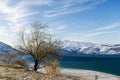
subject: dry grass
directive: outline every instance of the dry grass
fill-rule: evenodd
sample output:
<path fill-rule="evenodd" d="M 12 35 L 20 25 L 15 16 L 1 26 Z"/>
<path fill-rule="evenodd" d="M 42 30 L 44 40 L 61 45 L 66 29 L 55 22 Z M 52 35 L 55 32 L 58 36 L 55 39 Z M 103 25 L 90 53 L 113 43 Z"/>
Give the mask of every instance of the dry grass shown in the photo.
<path fill-rule="evenodd" d="M 46 74 L 51 75 L 55 75 L 60 72 L 60 68 L 58 67 L 58 63 L 55 59 L 55 61 L 49 62 L 45 65 L 45 68 Z"/>
<path fill-rule="evenodd" d="M 56 75 L 53 77 L 52 75 L 40 73 L 40 72 L 29 71 L 24 69 L 18 69 L 6 67 L 4 66 L 5 67 L 0 67 L 0 80 L 89 80 L 91 79 L 87 79 L 78 77 L 70 76 Z"/>

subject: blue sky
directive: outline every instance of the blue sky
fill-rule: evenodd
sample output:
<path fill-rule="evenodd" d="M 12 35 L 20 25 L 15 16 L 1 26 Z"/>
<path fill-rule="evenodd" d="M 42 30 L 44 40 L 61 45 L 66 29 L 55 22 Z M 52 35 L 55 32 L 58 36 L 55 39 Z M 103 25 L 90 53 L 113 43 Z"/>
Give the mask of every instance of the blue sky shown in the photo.
<path fill-rule="evenodd" d="M 49 32 L 64 40 L 69 40 L 85 42 L 102 43 L 102 44 L 106 43 L 113 44 L 120 44 L 120 4 L 120 0 L 0 0 L 0 41 L 2 41 L 11 45 L 13 45 L 12 44 L 16 38 L 16 33 L 20 30 L 18 29 L 23 27 L 27 28 L 29 31 L 29 27 L 31 23 L 35 21 L 39 21 L 44 24 L 47 23 L 49 26 Z"/>

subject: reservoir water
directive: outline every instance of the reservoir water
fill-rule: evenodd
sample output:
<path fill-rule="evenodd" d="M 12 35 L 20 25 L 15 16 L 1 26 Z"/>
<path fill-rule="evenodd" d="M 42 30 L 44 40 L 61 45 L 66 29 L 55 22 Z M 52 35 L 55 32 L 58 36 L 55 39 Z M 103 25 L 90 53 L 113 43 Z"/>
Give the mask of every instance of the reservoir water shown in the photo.
<path fill-rule="evenodd" d="M 88 57 L 74 56 L 65 56 L 61 58 L 60 61 L 60 66 L 64 68 L 69 68 L 80 69 L 84 69 L 98 71 L 107 73 L 116 75 L 120 76 L 120 57 Z"/>

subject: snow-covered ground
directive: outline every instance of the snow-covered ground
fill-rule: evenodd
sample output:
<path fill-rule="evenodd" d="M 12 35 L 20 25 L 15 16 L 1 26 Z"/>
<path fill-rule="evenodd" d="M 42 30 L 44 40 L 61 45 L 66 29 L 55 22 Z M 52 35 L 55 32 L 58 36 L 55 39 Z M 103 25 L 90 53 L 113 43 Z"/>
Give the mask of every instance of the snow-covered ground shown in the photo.
<path fill-rule="evenodd" d="M 87 78 L 92 79 L 94 80 L 96 75 L 98 76 L 98 80 L 120 80 L 120 76 L 118 76 L 110 74 L 100 72 L 88 70 L 76 69 L 65 68 L 61 68 L 61 72 L 60 73 L 61 75 L 65 75 L 74 76 Z M 45 70 L 44 69 L 40 69 L 37 71 L 45 72 Z"/>

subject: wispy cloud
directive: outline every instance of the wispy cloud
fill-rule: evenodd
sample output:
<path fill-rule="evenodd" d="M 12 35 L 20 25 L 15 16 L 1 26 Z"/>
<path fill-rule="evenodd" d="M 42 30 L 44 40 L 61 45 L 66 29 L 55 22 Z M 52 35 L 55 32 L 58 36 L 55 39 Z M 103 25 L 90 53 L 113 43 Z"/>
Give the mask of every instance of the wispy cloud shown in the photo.
<path fill-rule="evenodd" d="M 62 0 L 59 2 L 54 2 L 52 7 L 53 7 L 51 10 L 45 11 L 45 17 L 53 17 L 61 15 L 74 13 L 79 12 L 81 12 L 89 9 L 97 5 L 106 1 L 107 0 Z"/>
<path fill-rule="evenodd" d="M 45 11 L 45 17 L 51 17 L 59 15 L 67 14 L 72 13 L 74 13 L 86 10 L 90 8 L 94 5 L 99 4 L 97 3 L 101 3 L 106 0 L 104 0 L 98 1 L 100 0 L 61 0 L 56 2 L 56 0 L 34 0 L 36 1 L 31 0 L 27 1 L 29 0 L 19 0 L 15 1 L 11 0 L 0 0 L 0 17 L 3 17 L 0 20 L 0 21 L 4 20 L 9 27 L 12 32 L 17 32 L 19 26 L 20 27 L 27 25 L 25 24 L 28 23 L 29 17 L 37 14 L 40 14 L 41 11 L 35 11 L 31 10 L 31 7 L 35 5 L 36 7 L 36 5 L 40 6 L 44 6 L 43 5 L 51 7 L 51 8 L 48 9 L 48 11 Z M 66 28 L 66 27 L 67 26 L 63 25 L 59 27 L 58 30 L 62 30 Z M 86 3 L 90 3 L 87 7 Z"/>
<path fill-rule="evenodd" d="M 68 36 L 70 35 L 71 38 L 71 35 L 70 34 L 72 34 L 73 37 L 74 37 L 74 39 L 89 39 L 97 36 L 104 35 L 104 34 L 114 33 L 114 32 L 119 32 L 119 30 L 116 29 L 119 29 L 120 23 L 119 22 L 115 22 L 116 23 L 108 24 L 108 25 L 98 26 L 98 28 L 88 32 L 85 32 L 80 30 L 75 30 L 77 32 L 78 31 L 78 32 L 84 32 L 83 34 L 79 34 L 79 33 L 76 34 L 72 34 L 72 31 L 69 30 L 73 30 L 68 25 L 72 26 L 69 23 L 67 23 L 68 21 L 67 20 L 69 20 L 71 18 L 72 19 L 70 16 L 69 18 L 66 19 L 64 19 L 65 21 L 63 21 L 63 24 L 60 24 L 60 21 L 62 21 L 63 19 L 62 20 L 61 19 L 60 20 L 56 19 L 58 17 L 62 15 L 64 16 L 65 15 L 71 14 L 71 16 L 73 16 L 72 14 L 76 14 L 77 13 L 78 16 L 80 12 L 83 12 L 92 9 L 92 8 L 95 8 L 101 4 L 106 2 L 107 0 L 0 0 L 0 22 L 1 22 L 1 24 L 0 24 L 0 40 L 2 40 L 3 39 L 3 37 L 9 37 L 11 35 L 11 39 L 15 39 L 13 37 L 15 37 L 14 33 L 18 32 L 19 28 L 21 28 L 21 27 L 27 27 L 28 28 L 27 26 L 30 26 L 26 24 L 29 23 L 30 20 L 35 20 L 33 19 L 35 15 L 35 19 L 37 19 L 38 20 L 38 18 L 43 20 L 44 23 L 44 19 L 45 21 L 50 21 L 51 23 L 50 24 L 53 22 L 56 24 L 49 27 L 51 27 L 51 29 L 49 29 L 49 32 L 53 34 L 56 34 L 57 33 L 59 34 L 60 33 L 60 34 L 63 33 L 64 34 L 65 31 L 68 32 L 69 35 Z M 75 24 L 77 23 L 79 26 L 82 22 L 81 23 L 78 23 L 78 21 L 77 20 L 83 20 L 78 18 L 76 15 L 75 18 L 77 18 L 76 21 L 74 21 L 75 22 Z M 52 19 L 47 17 L 55 17 L 55 19 L 53 18 Z M 40 17 L 36 18 L 37 15 L 39 15 Z M 94 19 L 91 19 L 91 21 L 93 21 L 94 22 Z M 98 15 L 101 15 L 101 13 L 100 14 L 98 13 Z M 94 10 L 99 11 L 97 9 Z M 85 22 L 85 23 L 88 23 L 88 22 Z M 77 28 L 77 26 L 74 27 Z M 57 20 L 56 22 L 55 19 Z M 43 17 L 41 18 L 41 16 Z M 70 20 L 69 22 L 71 22 Z M 2 22 L 4 22 L 3 24 Z M 57 26 L 56 28 L 55 26 Z M 54 20 L 54 21 L 51 21 Z M 107 21 L 105 22 L 106 23 Z M 9 34 L 12 33 L 12 34 Z M 57 22 L 58 21 L 58 23 Z"/>
<path fill-rule="evenodd" d="M 51 5 L 49 4 L 53 1 L 49 0 L 34 0 L 36 1 L 31 0 L 27 1 L 29 0 L 0 0 L 0 21 L 4 21 L 5 26 L 1 26 L 4 27 L 6 27 L 7 24 L 7 31 L 5 28 L 1 28 L 0 31 L 1 33 L 0 34 L 1 38 L 3 34 L 7 36 L 4 37 L 10 37 L 6 35 L 8 34 L 6 33 L 10 34 L 8 33 L 12 33 L 12 34 L 18 31 L 19 29 L 19 28 L 23 27 L 28 23 L 29 17 L 40 13 L 40 11 L 34 11 L 30 8 L 35 5 L 41 6 L 46 5 Z"/>
<path fill-rule="evenodd" d="M 82 41 L 88 41 L 96 36 L 105 35 L 106 34 L 113 33 L 120 32 L 120 30 L 114 30 L 110 31 L 104 31 L 98 32 L 94 32 L 83 34 L 82 34 L 79 36 L 73 37 L 72 36 L 73 40 Z"/>
<path fill-rule="evenodd" d="M 119 22 L 115 22 L 106 26 L 102 26 L 101 28 L 98 28 L 90 32 L 81 34 L 80 33 L 76 33 L 74 34 L 78 36 L 72 38 L 76 39 L 82 39 L 80 40 L 84 39 L 82 40 L 87 39 L 88 39 L 98 36 L 111 33 L 120 32 L 120 30 L 117 29 L 117 27 L 120 27 L 120 23 Z"/>
<path fill-rule="evenodd" d="M 58 26 L 57 30 L 63 30 L 67 29 L 67 26 L 64 24 L 60 26 Z"/>
<path fill-rule="evenodd" d="M 33 15 L 40 13 L 38 12 L 34 11 L 36 12 L 31 11 L 30 7 L 34 5 L 49 5 L 50 1 L 51 0 L 43 0 L 45 1 L 41 0 L 37 0 L 35 1 L 31 0 L 27 1 L 28 0 L 23 0 L 18 3 L 16 4 L 18 5 L 12 4 L 14 5 L 9 5 L 9 3 L 12 3 L 12 0 L 1 0 L 0 3 L 0 12 L 5 15 L 1 15 L 5 17 L 3 18 L 10 23 L 13 24 L 17 24 L 21 22 L 27 21 L 27 17 Z"/>
<path fill-rule="evenodd" d="M 120 22 L 116 22 L 114 23 L 113 23 L 109 25 L 105 26 L 101 26 L 100 28 L 96 29 L 97 31 L 110 30 L 114 29 L 118 27 L 120 27 Z"/>
<path fill-rule="evenodd" d="M 52 28 L 49 28 L 48 31 L 49 32 L 52 34 L 60 33 L 66 31 L 68 28 L 66 24 L 63 24 L 61 25 L 58 26 L 58 27 L 50 29 Z"/>
<path fill-rule="evenodd" d="M 8 28 L 4 27 L 0 26 L 0 36 L 4 36 L 2 37 L 7 36 L 8 36 L 7 29 Z"/>

